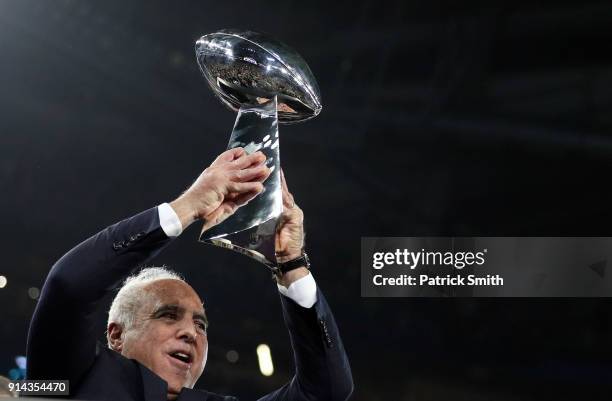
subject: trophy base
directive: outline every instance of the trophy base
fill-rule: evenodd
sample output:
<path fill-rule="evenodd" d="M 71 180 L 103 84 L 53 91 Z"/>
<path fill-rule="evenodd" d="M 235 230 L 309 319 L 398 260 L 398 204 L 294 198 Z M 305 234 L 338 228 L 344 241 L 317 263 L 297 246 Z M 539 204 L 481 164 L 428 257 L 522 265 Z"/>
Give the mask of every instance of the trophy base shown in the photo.
<path fill-rule="evenodd" d="M 277 223 L 277 219 L 273 218 L 257 226 L 232 234 L 221 237 L 205 239 L 200 239 L 201 242 L 221 247 L 246 255 L 267 266 L 272 272 L 276 272 L 275 255 L 275 236 Z"/>

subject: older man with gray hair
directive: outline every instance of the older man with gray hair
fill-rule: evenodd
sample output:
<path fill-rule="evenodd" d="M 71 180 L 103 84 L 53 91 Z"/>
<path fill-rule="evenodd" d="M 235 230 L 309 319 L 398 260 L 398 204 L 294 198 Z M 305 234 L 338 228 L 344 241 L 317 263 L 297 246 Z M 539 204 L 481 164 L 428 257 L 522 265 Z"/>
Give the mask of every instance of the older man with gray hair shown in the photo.
<path fill-rule="evenodd" d="M 221 222 L 263 190 L 263 183 L 270 173 L 262 153 L 247 154 L 242 148 L 225 151 L 203 172 L 189 189 L 175 200 L 150 209 L 109 227 L 79 244 L 60 259 L 50 271 L 31 322 L 27 345 L 29 379 L 58 379 L 70 381 L 70 397 L 95 400 L 237 400 L 233 397 L 193 389 L 205 366 L 208 348 L 207 319 L 200 295 L 178 274 L 163 268 L 146 268 L 130 277 L 134 269 L 146 263 L 194 221 L 201 220 L 207 229 Z M 278 263 L 292 262 L 297 267 L 277 278 L 284 318 L 289 329 L 297 374 L 285 385 L 260 400 L 346 400 L 351 393 L 353 384 L 349 364 L 331 311 L 308 269 L 303 254 L 303 214 L 288 190 L 283 176 L 282 180 L 284 209 L 276 236 L 276 254 Z M 122 281 L 122 286 L 115 296 L 108 315 L 107 346 L 101 346 L 94 331 L 97 307 L 104 296 Z"/>

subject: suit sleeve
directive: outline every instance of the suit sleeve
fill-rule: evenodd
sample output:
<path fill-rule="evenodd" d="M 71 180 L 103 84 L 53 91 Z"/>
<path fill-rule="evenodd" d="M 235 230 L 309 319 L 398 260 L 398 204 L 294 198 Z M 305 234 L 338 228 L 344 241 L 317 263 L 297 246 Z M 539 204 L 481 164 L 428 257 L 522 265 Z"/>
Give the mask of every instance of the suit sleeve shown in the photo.
<path fill-rule="evenodd" d="M 342 343 L 336 323 L 328 304 L 321 291 L 317 288 L 317 301 L 312 308 L 303 308 L 287 297 L 281 295 L 284 320 L 289 330 L 291 343 L 293 350 L 296 373 L 290 382 L 274 392 L 263 397 L 259 401 L 273 401 L 288 400 L 295 401 L 306 400 L 311 401 L 318 400 L 345 401 L 353 392 L 353 381 L 349 361 Z"/>
<path fill-rule="evenodd" d="M 76 385 L 94 362 L 96 355 L 96 340 L 100 333 L 92 333 L 100 300 L 137 267 L 144 264 L 158 253 L 170 240 L 160 226 L 157 208 L 153 208 L 111 226 L 89 238 L 65 254 L 52 268 L 45 282 L 29 328 L 27 347 L 27 379 L 55 379 L 70 380 L 71 387 Z"/>

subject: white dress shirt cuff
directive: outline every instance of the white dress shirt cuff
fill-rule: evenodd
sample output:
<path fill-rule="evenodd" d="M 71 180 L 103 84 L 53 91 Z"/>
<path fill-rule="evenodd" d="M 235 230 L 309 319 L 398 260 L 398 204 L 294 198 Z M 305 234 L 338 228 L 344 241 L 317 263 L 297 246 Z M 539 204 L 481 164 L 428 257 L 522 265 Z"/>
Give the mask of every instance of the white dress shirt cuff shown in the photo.
<path fill-rule="evenodd" d="M 305 308 L 310 308 L 317 302 L 317 287 L 313 276 L 310 272 L 308 275 L 295 281 L 287 288 L 279 284 L 277 284 L 279 292 L 283 295 L 291 299 L 299 305 Z"/>
<path fill-rule="evenodd" d="M 183 229 L 182 225 L 178 216 L 172 207 L 168 203 L 164 203 L 158 206 L 158 210 L 160 225 L 163 230 L 168 237 L 177 237 L 182 233 Z"/>

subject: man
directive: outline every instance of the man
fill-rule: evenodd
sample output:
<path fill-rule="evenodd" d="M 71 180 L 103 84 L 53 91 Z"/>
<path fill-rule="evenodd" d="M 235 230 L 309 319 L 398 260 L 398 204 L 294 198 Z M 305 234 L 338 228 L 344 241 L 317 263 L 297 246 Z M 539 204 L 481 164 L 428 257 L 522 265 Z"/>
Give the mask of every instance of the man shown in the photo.
<path fill-rule="evenodd" d="M 96 308 L 100 300 L 133 270 L 154 256 L 186 227 L 197 220 L 202 220 L 207 229 L 225 219 L 263 190 L 262 182 L 271 174 L 261 152 L 248 155 L 242 148 L 225 151 L 203 172 L 189 189 L 170 204 L 166 203 L 111 226 L 83 242 L 63 256 L 49 273 L 31 323 L 28 338 L 28 379 L 70 379 L 70 396 L 76 398 L 102 400 L 235 400 L 235 398 L 192 389 L 204 368 L 207 353 L 206 316 L 199 295 L 176 274 L 162 269 L 147 269 L 125 281 L 110 309 L 107 330 L 108 347 L 96 346 L 96 333 L 92 332 Z M 299 266 L 278 278 L 284 317 L 289 330 L 296 363 L 296 374 L 291 381 L 261 400 L 346 400 L 352 391 L 350 367 L 331 312 L 306 266 Z M 276 253 L 278 263 L 303 259 L 303 214 L 289 193 L 283 176 L 283 211 L 276 237 Z"/>

